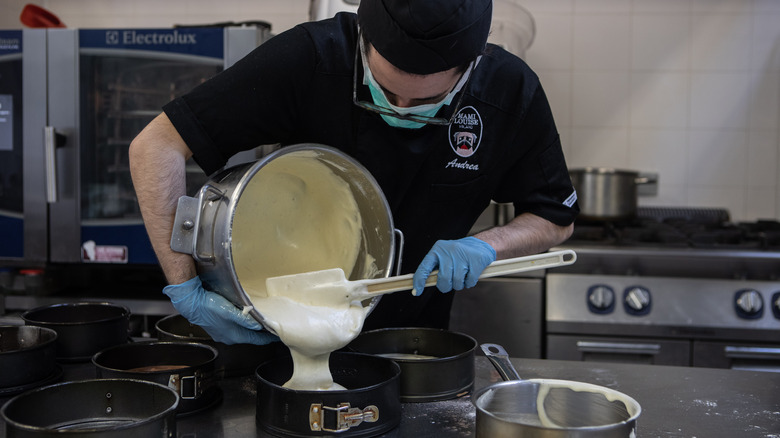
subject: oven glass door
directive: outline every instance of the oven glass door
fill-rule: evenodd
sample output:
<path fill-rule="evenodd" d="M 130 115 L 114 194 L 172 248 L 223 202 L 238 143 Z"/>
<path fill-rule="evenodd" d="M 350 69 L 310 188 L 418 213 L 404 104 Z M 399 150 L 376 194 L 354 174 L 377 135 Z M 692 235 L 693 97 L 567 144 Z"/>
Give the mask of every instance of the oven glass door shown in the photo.
<path fill-rule="evenodd" d="M 81 115 L 83 152 L 81 156 L 81 216 L 84 221 L 118 218 L 141 218 L 129 172 L 128 151 L 130 142 L 153 118 L 160 114 L 162 106 L 171 100 L 185 93 L 222 70 L 221 59 L 215 62 L 200 64 L 193 61 L 174 59 L 161 59 L 157 56 L 134 56 L 119 54 L 111 56 L 86 53 L 81 56 L 81 78 L 82 98 Z M 189 183 L 201 185 L 207 178 L 196 166 L 192 173 L 203 178 L 190 178 Z M 188 193 L 196 191 L 194 186 Z"/>
<path fill-rule="evenodd" d="M 223 30 L 218 28 L 199 29 L 121 30 L 79 30 L 80 141 L 81 151 L 79 156 L 80 178 L 80 205 L 82 252 L 82 261 L 148 263 L 156 261 L 144 229 L 129 170 L 128 151 L 131 140 L 160 112 L 163 105 L 209 79 L 223 70 Z M 187 173 L 188 194 L 192 195 L 208 178 L 191 160 Z M 194 53 L 182 53 L 180 45 L 197 44 L 203 46 L 191 49 Z M 89 248 L 108 248 L 101 252 Z M 109 44 L 113 36 L 116 43 Z M 121 260 L 110 260 L 116 256 Z"/>
<path fill-rule="evenodd" d="M 126 253 L 134 262 L 154 263 L 155 259 L 143 225 L 129 170 L 128 151 L 131 140 L 160 112 L 163 105 L 193 88 L 222 70 L 221 60 L 204 63 L 173 58 L 167 59 L 156 56 L 132 56 L 128 54 L 107 55 L 83 53 L 80 62 L 82 98 L 81 107 L 81 146 L 80 162 L 81 176 L 80 189 L 82 229 L 82 245 L 91 242 L 110 247 L 133 246 Z M 192 195 L 206 180 L 206 175 L 191 160 L 187 164 L 187 194 Z M 83 261 L 112 261 L 89 259 L 92 254 L 84 250 Z M 104 257 L 120 252 L 110 251 L 102 253 Z M 143 246 L 132 243 L 143 242 Z"/>

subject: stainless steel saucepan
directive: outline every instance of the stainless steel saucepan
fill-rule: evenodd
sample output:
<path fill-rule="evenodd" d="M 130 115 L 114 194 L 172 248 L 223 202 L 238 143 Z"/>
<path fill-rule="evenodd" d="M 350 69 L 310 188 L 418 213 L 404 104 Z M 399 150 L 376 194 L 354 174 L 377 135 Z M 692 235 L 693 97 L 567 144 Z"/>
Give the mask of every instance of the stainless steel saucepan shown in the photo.
<path fill-rule="evenodd" d="M 639 403 L 623 393 L 601 386 L 574 381 L 547 379 L 522 379 L 512 365 L 507 354 L 501 346 L 494 344 L 481 344 L 483 351 L 505 381 L 488 386 L 477 391 L 472 399 L 477 409 L 476 436 L 486 438 L 519 437 L 570 438 L 598 437 L 603 438 L 636 438 L 636 421 L 642 411 Z"/>
<path fill-rule="evenodd" d="M 590 167 L 578 169 L 570 169 L 569 172 L 572 183 L 577 192 L 581 218 L 593 220 L 620 220 L 633 218 L 636 214 L 638 206 L 638 185 L 656 183 L 654 179 L 640 175 L 638 171 L 598 167 Z"/>

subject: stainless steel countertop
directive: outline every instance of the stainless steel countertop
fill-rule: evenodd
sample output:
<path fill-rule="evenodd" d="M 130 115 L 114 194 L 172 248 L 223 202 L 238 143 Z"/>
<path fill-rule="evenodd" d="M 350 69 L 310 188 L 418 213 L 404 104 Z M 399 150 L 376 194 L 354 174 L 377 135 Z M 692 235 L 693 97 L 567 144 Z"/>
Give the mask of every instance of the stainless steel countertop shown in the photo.
<path fill-rule="evenodd" d="M 637 436 L 641 438 L 709 437 L 780 438 L 780 373 L 757 372 L 696 368 L 523 359 L 512 359 L 513 363 L 523 378 L 550 378 L 581 381 L 604 386 L 626 393 L 639 401 L 643 410 L 637 422 Z M 213 437 L 247 438 L 270 436 L 257 428 L 255 423 L 256 399 L 255 379 L 251 376 L 222 380 L 223 398 L 219 404 L 199 414 L 177 419 L 177 436 L 182 438 Z M 402 419 L 400 425 L 381 437 L 410 437 L 423 438 L 474 437 L 476 412 L 468 395 L 454 400 L 428 403 L 406 403 L 402 405 Z M 485 357 L 476 358 L 476 389 L 501 380 Z M 94 367 L 89 363 L 63 365 L 63 381 L 94 378 Z M 0 437 L 5 437 L 5 427 L 3 423 Z M 1 404 L 10 398 L 0 398 Z"/>

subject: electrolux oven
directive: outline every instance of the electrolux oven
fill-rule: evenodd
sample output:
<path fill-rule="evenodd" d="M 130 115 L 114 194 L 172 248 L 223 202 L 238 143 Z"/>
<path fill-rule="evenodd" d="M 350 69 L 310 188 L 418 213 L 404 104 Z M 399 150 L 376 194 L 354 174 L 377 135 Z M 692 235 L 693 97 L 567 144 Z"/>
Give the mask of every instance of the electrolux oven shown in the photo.
<path fill-rule="evenodd" d="M 162 105 L 223 70 L 270 37 L 270 26 L 241 26 L 162 29 L 29 29 L 0 32 L 0 215 L 0 267 L 42 267 L 49 263 L 83 263 L 155 264 L 156 260 L 145 232 L 130 178 L 127 154 L 130 141 L 161 109 Z M 200 187 L 206 176 L 195 166 L 189 165 L 188 186 Z"/>

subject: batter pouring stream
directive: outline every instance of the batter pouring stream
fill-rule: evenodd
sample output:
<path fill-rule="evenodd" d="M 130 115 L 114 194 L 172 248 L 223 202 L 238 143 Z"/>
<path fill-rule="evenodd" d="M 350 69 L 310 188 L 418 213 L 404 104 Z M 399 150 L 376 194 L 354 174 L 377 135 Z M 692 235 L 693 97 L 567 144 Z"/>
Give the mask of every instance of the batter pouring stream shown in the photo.
<path fill-rule="evenodd" d="M 349 277 L 360 253 L 362 222 L 359 210 L 349 185 L 335 174 L 327 165 L 316 159 L 316 151 L 303 151 L 282 156 L 264 166 L 247 185 L 237 206 L 232 229 L 232 248 L 235 268 L 241 285 L 269 326 L 290 349 L 293 361 L 293 377 L 283 386 L 298 390 L 318 390 L 345 389 L 333 382 L 328 363 L 330 353 L 345 346 L 359 334 L 370 309 L 358 301 L 316 305 L 282 296 L 268 297 L 264 280 L 269 277 L 340 267 Z"/>

